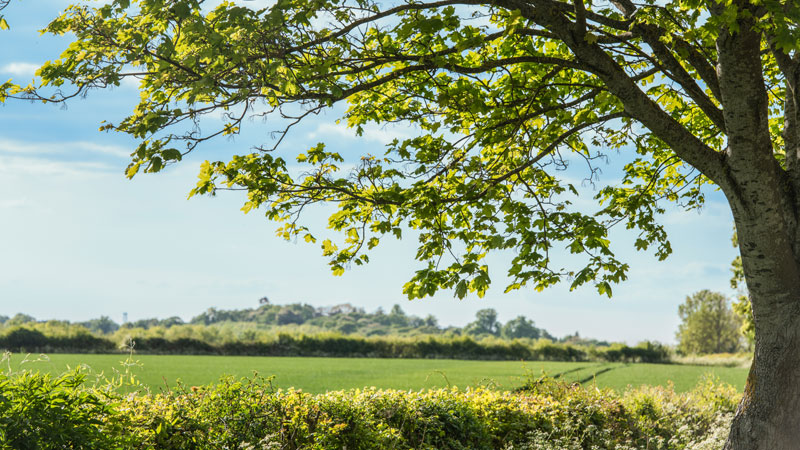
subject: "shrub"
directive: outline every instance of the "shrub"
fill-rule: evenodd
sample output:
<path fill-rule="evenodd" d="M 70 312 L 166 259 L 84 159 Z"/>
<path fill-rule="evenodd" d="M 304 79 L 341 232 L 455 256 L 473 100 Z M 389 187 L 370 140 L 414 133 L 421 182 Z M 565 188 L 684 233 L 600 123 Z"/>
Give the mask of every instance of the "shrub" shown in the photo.
<path fill-rule="evenodd" d="M 54 378 L 48 375 L 24 372 L 11 376 L 0 374 L 0 448 L 17 450 L 82 448 L 91 449 L 109 449 L 127 442 L 127 438 L 115 419 L 119 413 L 115 409 L 115 403 L 98 391 L 82 388 L 86 375 L 77 370 Z"/>
<path fill-rule="evenodd" d="M 473 449 L 580 450 L 587 449 L 648 450 L 709 449 L 719 444 L 735 407 L 737 395 L 733 389 L 708 380 L 688 394 L 677 394 L 671 389 L 649 388 L 618 394 L 608 390 L 588 389 L 547 378 L 531 379 L 523 392 L 500 392 L 484 389 L 449 389 L 414 392 L 370 389 L 332 392 L 313 396 L 297 390 L 273 390 L 269 379 L 257 378 L 241 380 L 226 377 L 214 386 L 185 388 L 161 394 L 117 395 L 106 386 L 90 387 L 84 385 L 85 375 L 77 371 L 56 378 L 27 372 L 0 377 L 0 449 L 110 448 L 121 449 L 150 448 L 169 450 L 216 449 Z"/>

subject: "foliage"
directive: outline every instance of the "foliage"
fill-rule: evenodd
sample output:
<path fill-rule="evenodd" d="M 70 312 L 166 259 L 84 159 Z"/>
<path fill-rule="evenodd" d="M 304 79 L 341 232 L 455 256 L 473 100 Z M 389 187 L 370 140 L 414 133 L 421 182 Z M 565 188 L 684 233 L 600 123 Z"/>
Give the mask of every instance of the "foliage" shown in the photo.
<path fill-rule="evenodd" d="M 741 325 L 739 318 L 731 309 L 728 298 L 721 294 L 704 290 L 687 297 L 684 303 L 679 306 L 679 315 L 682 321 L 676 336 L 679 342 L 679 350 L 685 354 L 726 353 L 736 352 L 741 349 L 741 336 L 739 332 Z"/>
<path fill-rule="evenodd" d="M 5 83 L 7 84 L 0 85 L 0 103 L 2 103 L 5 98 L 5 91 L 11 87 L 9 83 Z M 8 30 L 9 26 L 7 22 L 2 14 L 0 14 L 0 30 Z M 10 0 L 0 0 L 0 12 L 10 3 Z"/>
<path fill-rule="evenodd" d="M 28 323 L 34 322 L 37 320 L 32 316 L 22 313 L 18 313 L 9 319 L 4 321 L 4 325 L 9 326 L 21 325 Z"/>
<path fill-rule="evenodd" d="M 94 333 L 105 334 L 111 334 L 119 329 L 119 325 L 107 316 L 101 316 L 100 318 L 92 319 L 88 321 L 79 323 L 90 331 Z"/>
<path fill-rule="evenodd" d="M 548 337 L 546 331 L 536 328 L 533 323 L 534 322 L 521 315 L 503 325 L 500 329 L 500 335 L 504 338 L 508 339 L 525 338 L 537 339 L 541 337 Z"/>
<path fill-rule="evenodd" d="M 71 6 L 45 29 L 49 33 L 74 35 L 74 41 L 60 56 L 40 69 L 41 83 L 17 94 L 47 101 L 62 101 L 96 87 L 118 86 L 126 78 L 137 78 L 142 98 L 125 119 L 101 128 L 126 133 L 139 140 L 126 175 L 156 171 L 180 161 L 202 141 L 239 132 L 251 116 L 265 116 L 287 126 L 274 143 L 265 143 L 258 151 L 204 162 L 194 194 L 213 194 L 221 189 L 245 189 L 249 194 L 244 211 L 263 207 L 268 218 L 281 222 L 279 235 L 317 243 L 315 233 L 296 219 L 308 205 L 326 202 L 337 206 L 328 227 L 341 233 L 341 239 L 318 242 L 334 273 L 369 262 L 368 252 L 386 238 L 400 238 L 409 227 L 419 232 L 417 259 L 421 267 L 403 290 L 411 298 L 425 297 L 444 287 L 462 299 L 469 291 L 482 296 L 492 281 L 484 257 L 492 251 L 512 251 L 508 290 L 530 285 L 539 290 L 566 279 L 573 288 L 588 282 L 609 296 L 612 284 L 625 279 L 629 266 L 616 258 L 608 238 L 609 227 L 620 223 L 639 232 L 634 244 L 637 249 L 653 249 L 662 260 L 672 251 L 664 229 L 656 220 L 666 199 L 689 209 L 703 205 L 702 186 L 709 182 L 683 160 L 707 169 L 699 156 L 710 158 L 723 147 L 721 112 L 710 96 L 719 94 L 711 57 L 719 22 L 680 4 L 601 5 L 574 12 L 575 34 L 567 2 L 557 15 L 511 3 L 405 2 L 389 5 L 368 0 L 334 1 L 281 1 L 259 11 L 227 2 L 209 10 L 196 0 L 116 0 L 98 7 Z M 419 135 L 390 143 L 382 154 L 342 155 L 320 143 L 289 154 L 274 150 L 294 124 L 323 110 L 347 102 L 343 120 L 358 135 L 371 123 L 404 123 L 413 126 Z M 602 187 L 597 194 L 598 210 L 589 213 L 572 207 L 578 189 L 558 172 L 574 161 L 586 162 L 589 180 L 596 181 L 596 162 L 624 147 L 635 147 L 635 156 L 625 164 L 621 184 Z M 550 249 L 560 248 L 583 257 L 573 264 L 551 256 Z M 202 134 L 204 116 L 223 113 L 223 124 Z"/>
<path fill-rule="evenodd" d="M 741 325 L 739 331 L 745 339 L 748 347 L 752 349 L 755 343 L 755 323 L 753 318 L 752 305 L 747 295 L 738 295 L 732 305 L 732 309 L 738 318 L 738 320 Z"/>
<path fill-rule="evenodd" d="M 495 336 L 499 335 L 502 325 L 497 320 L 497 313 L 494 309 L 489 308 L 485 309 L 482 309 L 476 312 L 476 320 L 466 325 L 464 331 L 468 334 L 472 334 L 477 335 L 486 334 Z"/>
<path fill-rule="evenodd" d="M 269 379 L 222 379 L 218 384 L 205 387 L 186 387 L 159 394 L 115 395 L 113 390 L 82 386 L 82 377 L 68 374 L 54 379 L 44 375 L 27 372 L 11 376 L 4 373 L 0 379 L 0 402 L 6 427 L 0 437 L 0 446 L 18 449 L 81 448 L 238 449 L 394 448 L 401 449 L 544 449 L 543 445 L 570 444 L 562 448 L 682 449 L 708 441 L 710 432 L 715 432 L 720 418 L 730 417 L 738 396 L 730 387 L 706 382 L 688 394 L 677 394 L 669 389 L 648 388 L 619 394 L 594 388 L 587 389 L 543 378 L 532 380 L 526 391 L 515 393 L 477 389 L 463 390 L 451 389 L 414 392 L 368 389 L 310 395 L 298 390 L 273 390 Z M 18 413 L 23 410 L 29 411 L 23 418 Z"/>
<path fill-rule="evenodd" d="M 25 371 L 12 375 L 0 371 L 0 448 L 19 450 L 43 450 L 69 448 L 86 448 L 111 449 L 127 443 L 126 432 L 115 419 L 118 413 L 115 403 L 101 392 L 83 388 L 86 375 L 77 370 L 55 377 Z"/>
<path fill-rule="evenodd" d="M 258 307 L 238 310 L 221 310 L 211 308 L 192 318 L 187 326 L 179 317 L 143 319 L 119 325 L 106 316 L 74 324 L 63 321 L 48 321 L 46 326 L 64 326 L 65 330 L 73 325 L 81 326 L 100 336 L 114 335 L 110 338 L 120 343 L 124 336 L 140 334 L 142 330 L 153 330 L 151 335 L 168 339 L 193 338 L 216 344 L 231 340 L 258 340 L 254 335 L 267 330 L 273 334 L 282 332 L 312 334 L 327 333 L 352 334 L 364 336 L 402 336 L 435 335 L 455 336 L 465 334 L 478 336 L 485 335 L 499 336 L 507 339 L 522 338 L 536 339 L 540 337 L 555 340 L 546 330 L 536 328 L 531 320 L 520 316 L 505 325 L 496 320 L 497 313 L 492 308 L 478 311 L 475 324 L 482 323 L 482 315 L 492 316 L 491 331 L 469 325 L 463 329 L 455 326 L 440 327 L 436 318 L 430 314 L 424 318 L 406 314 L 399 305 L 394 305 L 387 315 L 381 308 L 370 314 L 363 309 L 346 303 L 329 307 L 316 307 L 306 304 L 275 305 L 267 303 Z M 18 314 L 5 325 L 33 324 L 37 322 L 32 316 Z M 590 345 L 607 343 L 583 341 L 573 343 Z M 3 321 L 0 315 L 0 330 Z M 202 325 L 215 325 L 208 328 Z"/>
<path fill-rule="evenodd" d="M 137 352 L 160 354 L 207 354 L 230 355 L 405 358 L 575 361 L 602 360 L 616 362 L 663 362 L 669 359 L 670 351 L 662 345 L 646 342 L 634 347 L 619 344 L 608 347 L 583 346 L 552 342 L 547 339 L 522 339 L 506 340 L 493 337 L 479 340 L 469 336 L 446 336 L 422 335 L 415 337 L 389 336 L 362 337 L 328 333 L 310 334 L 247 330 L 234 335 L 230 328 L 196 325 L 175 326 L 168 328 L 155 327 L 147 329 L 122 328 L 109 338 L 93 335 L 82 326 L 52 321 L 8 328 L 0 333 L 0 348 L 17 352 L 31 352 L 104 353 L 127 350 L 131 345 Z"/>
<path fill-rule="evenodd" d="M 48 323 L 40 325 L 15 326 L 7 328 L 0 334 L 0 350 L 9 350 L 17 352 L 34 352 L 38 353 L 61 352 L 95 352 L 99 353 L 115 351 L 118 347 L 112 341 L 93 335 L 85 328 L 78 326 L 71 326 L 65 325 L 57 326 Z"/>
<path fill-rule="evenodd" d="M 678 364 L 700 366 L 714 366 L 727 367 L 750 368 L 754 355 L 753 353 L 716 353 L 712 354 L 699 355 L 695 354 L 689 355 L 677 355 L 672 357 L 671 360 Z"/>

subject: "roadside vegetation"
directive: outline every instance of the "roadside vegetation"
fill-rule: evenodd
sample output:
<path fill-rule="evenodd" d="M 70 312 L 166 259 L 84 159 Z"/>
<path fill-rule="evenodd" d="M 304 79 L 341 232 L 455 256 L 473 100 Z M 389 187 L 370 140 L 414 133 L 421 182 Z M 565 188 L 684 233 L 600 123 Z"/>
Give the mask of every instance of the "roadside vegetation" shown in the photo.
<path fill-rule="evenodd" d="M 87 383 L 86 370 L 78 369 L 57 376 L 28 371 L 0 373 L 0 409 L 3 419 L 0 448 L 28 449 L 41 448 L 275 449 L 347 448 L 448 449 L 501 449 L 574 450 L 590 448 L 692 450 L 719 448 L 723 441 L 739 396 L 732 386 L 706 379 L 690 392 L 676 393 L 672 388 L 648 387 L 621 392 L 577 385 L 545 377 L 532 377 L 516 392 L 482 388 L 405 391 L 370 388 L 311 394 L 299 390 L 275 388 L 270 378 L 225 378 L 209 386 L 181 386 L 157 394 L 139 386 L 127 370 L 98 384 Z M 126 388 L 139 388 L 137 395 L 128 395 Z"/>

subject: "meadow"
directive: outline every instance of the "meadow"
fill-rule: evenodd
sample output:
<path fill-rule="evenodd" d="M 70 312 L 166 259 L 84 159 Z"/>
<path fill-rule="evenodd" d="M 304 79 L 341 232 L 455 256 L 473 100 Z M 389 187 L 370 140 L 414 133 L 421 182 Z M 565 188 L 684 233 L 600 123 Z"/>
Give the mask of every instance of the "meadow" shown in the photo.
<path fill-rule="evenodd" d="M 500 390 L 512 390 L 524 384 L 526 379 L 544 374 L 589 386 L 596 383 L 598 387 L 622 391 L 629 387 L 673 385 L 675 392 L 687 392 L 709 375 L 742 391 L 748 370 L 743 368 L 663 364 L 633 364 L 598 362 L 496 361 L 473 361 L 417 359 L 335 358 L 214 356 L 162 355 L 132 355 L 56 354 L 40 356 L 16 354 L 4 363 L 9 371 L 30 370 L 56 375 L 62 373 L 69 367 L 84 365 L 90 369 L 91 378 L 111 377 L 118 373 L 131 373 L 142 384 L 157 392 L 173 389 L 180 382 L 188 386 L 208 385 L 217 381 L 223 376 L 250 377 L 255 373 L 265 377 L 274 376 L 272 383 L 277 388 L 293 387 L 313 394 L 336 390 L 369 387 L 384 389 L 415 390 L 454 387 L 463 388 L 480 386 Z"/>

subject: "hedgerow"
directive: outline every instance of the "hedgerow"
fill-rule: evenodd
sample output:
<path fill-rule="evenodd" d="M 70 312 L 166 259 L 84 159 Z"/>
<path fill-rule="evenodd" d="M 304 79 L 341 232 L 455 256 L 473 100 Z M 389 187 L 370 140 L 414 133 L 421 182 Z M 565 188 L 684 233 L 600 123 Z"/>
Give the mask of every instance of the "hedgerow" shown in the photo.
<path fill-rule="evenodd" d="M 545 339 L 520 339 L 510 340 L 494 338 L 477 339 L 467 336 L 427 336 L 405 337 L 398 336 L 376 337 L 348 336 L 333 333 L 305 334 L 276 333 L 259 335 L 259 339 L 239 338 L 210 342 L 201 333 L 170 337 L 154 335 L 152 330 L 133 330 L 117 342 L 93 335 L 81 327 L 47 327 L 38 323 L 11 327 L 0 333 L 0 349 L 20 353 L 110 353 L 133 346 L 137 352 L 157 354 L 344 357 L 404 358 L 483 360 L 521 360 L 582 361 L 597 360 L 613 362 L 668 362 L 670 357 L 668 349 L 660 344 L 645 342 L 634 347 L 618 344 L 605 347 L 589 347 L 558 343 Z M 192 326 L 183 326 L 184 330 L 192 330 Z M 197 326 L 203 330 L 212 327 Z"/>
<path fill-rule="evenodd" d="M 568 384 L 548 378 L 534 379 L 518 392 L 502 392 L 485 389 L 449 389 L 414 392 L 370 388 L 313 395 L 294 389 L 274 390 L 268 378 L 237 379 L 224 378 L 216 385 L 180 388 L 170 392 L 121 394 L 114 384 L 87 384 L 85 371 L 78 370 L 56 377 L 28 372 L 0 375 L 0 449 L 162 449 L 166 450 L 215 449 L 437 449 L 576 450 L 597 449 L 698 450 L 719 447 L 739 395 L 732 388 L 708 380 L 689 393 L 678 394 L 669 388 L 644 388 L 618 394 L 613 391 Z"/>

